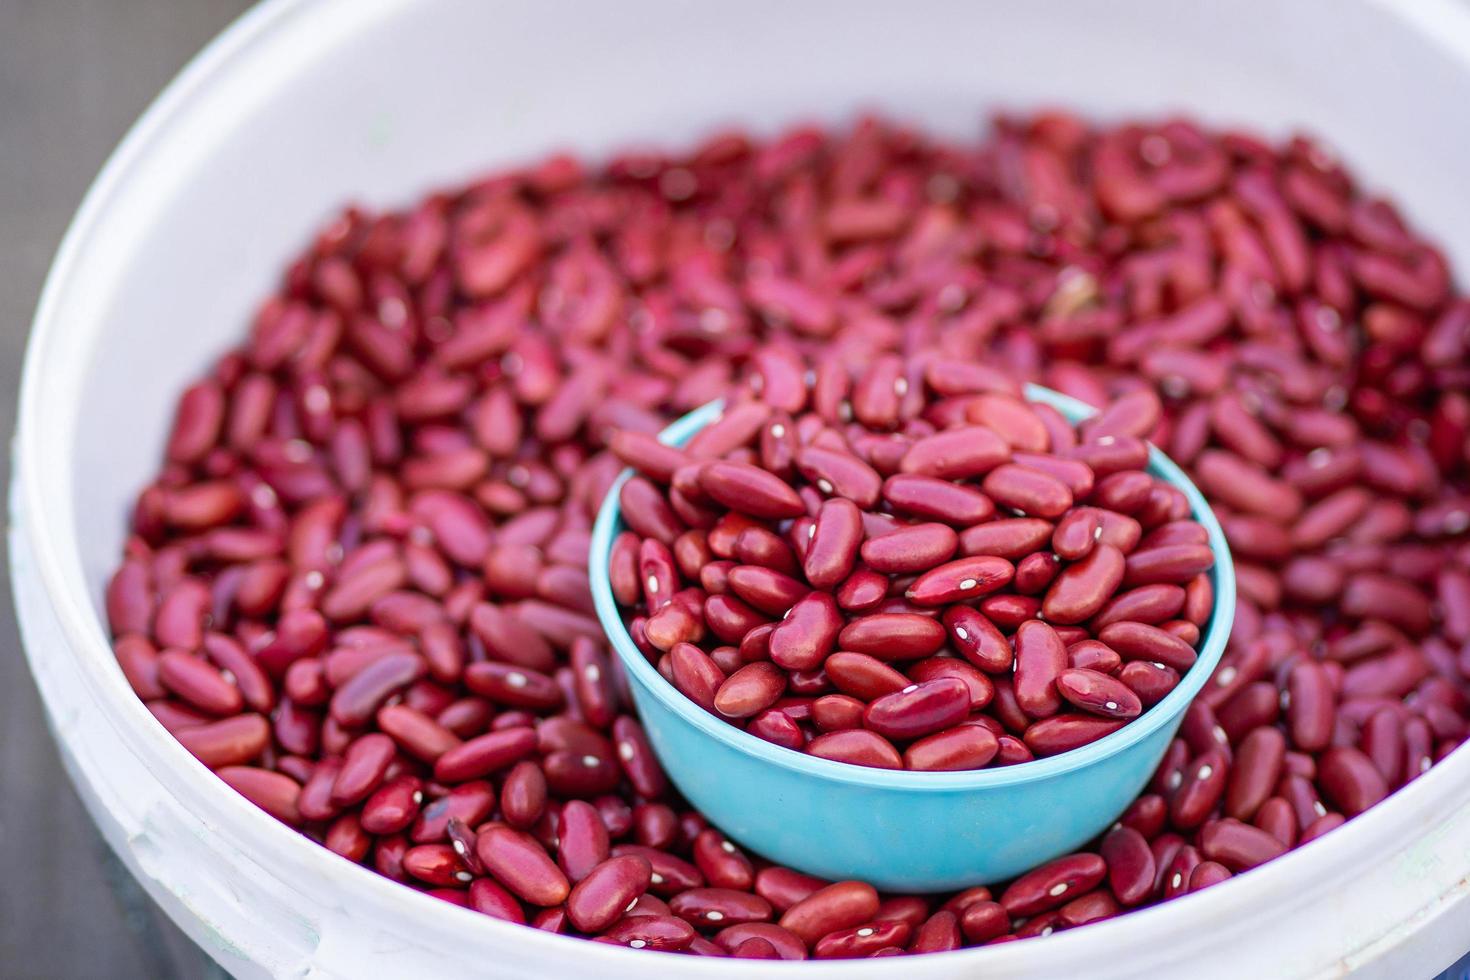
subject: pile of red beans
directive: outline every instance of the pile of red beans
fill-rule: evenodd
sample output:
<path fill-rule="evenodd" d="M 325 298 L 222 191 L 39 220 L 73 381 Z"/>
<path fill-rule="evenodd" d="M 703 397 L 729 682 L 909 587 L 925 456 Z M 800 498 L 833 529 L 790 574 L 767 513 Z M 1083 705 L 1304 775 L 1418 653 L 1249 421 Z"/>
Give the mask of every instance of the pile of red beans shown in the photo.
<path fill-rule="evenodd" d="M 1082 746 L 1116 730 L 1171 691 L 1195 661 L 1200 629 L 1212 613 L 1211 548 L 1182 491 L 1147 474 L 1147 435 L 1160 423 L 1161 400 L 1147 388 L 1128 394 L 1076 430 L 1054 407 L 1027 402 L 1015 380 L 979 364 L 883 354 L 852 378 L 842 365 L 806 366 L 795 353 L 774 345 L 757 358 L 756 399 L 739 402 L 678 449 L 638 432 L 617 432 L 610 448 L 639 472 L 620 487 L 621 516 L 631 529 L 613 541 L 608 578 L 618 602 L 644 611 L 628 622 L 630 637 L 668 680 L 701 707 L 775 744 L 833 760 L 883 768 L 962 770 L 1017 763 Z"/>
<path fill-rule="evenodd" d="M 1316 143 L 1207 130 L 1185 119 L 1096 129 L 1067 114 L 1002 119 L 982 142 L 955 144 L 870 119 L 839 135 L 803 128 L 766 141 L 730 132 L 680 155 L 628 153 L 595 170 L 565 156 L 498 174 L 391 214 L 350 210 L 321 230 L 260 309 L 245 340 L 183 394 L 158 479 L 142 492 L 106 602 L 120 667 L 156 718 L 229 786 L 316 842 L 403 884 L 501 919 L 629 946 L 719 956 L 858 956 L 933 951 L 1047 934 L 1201 889 L 1325 833 L 1425 771 L 1466 736 L 1470 584 L 1466 447 L 1470 418 L 1470 305 L 1453 294 L 1444 259 Z M 943 897 L 881 894 L 859 881 L 828 884 L 748 855 L 680 801 L 657 767 L 617 678 L 589 600 L 589 522 L 624 464 L 607 448 L 616 431 L 652 434 L 691 408 L 772 382 L 787 350 L 851 385 L 874 364 L 984 365 L 1014 382 L 1031 379 L 1100 407 L 1155 394 L 1162 410 L 1146 436 L 1189 470 L 1220 516 L 1236 558 L 1240 597 L 1230 644 L 1148 788 L 1097 846 L 1002 885 Z"/>

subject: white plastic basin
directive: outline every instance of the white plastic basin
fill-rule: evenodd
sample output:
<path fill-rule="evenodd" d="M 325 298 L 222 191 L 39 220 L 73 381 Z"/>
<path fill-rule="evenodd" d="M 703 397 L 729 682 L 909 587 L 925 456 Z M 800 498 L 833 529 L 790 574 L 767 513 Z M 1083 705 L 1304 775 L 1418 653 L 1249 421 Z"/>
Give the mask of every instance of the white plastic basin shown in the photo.
<path fill-rule="evenodd" d="M 867 106 L 950 132 L 975 133 L 989 108 L 1065 104 L 1102 116 L 1181 109 L 1278 133 L 1302 124 L 1330 139 L 1369 182 L 1393 190 L 1417 223 L 1439 236 L 1460 269 L 1470 268 L 1470 126 L 1470 10 L 1450 0 L 1248 0 L 1208 5 L 1151 0 L 1034 3 L 910 2 L 546 3 L 533 0 L 275 0 L 250 13 L 201 53 L 140 121 L 94 184 L 58 255 L 36 318 L 21 398 L 10 528 L 16 594 L 28 655 L 68 770 L 108 841 L 166 912 L 226 967 L 241 976 L 642 976 L 656 969 L 703 977 L 968 977 L 1180 975 L 1195 977 L 1430 976 L 1470 946 L 1470 753 L 1462 750 L 1364 817 L 1277 862 L 1195 896 L 1049 939 L 911 960 L 786 965 L 685 958 L 667 959 L 517 928 L 414 893 L 309 843 L 229 791 L 167 735 L 132 694 L 111 655 L 100 611 L 102 587 L 120 552 L 129 501 L 156 467 L 176 392 L 244 332 L 255 304 L 316 224 L 349 198 L 389 206 L 499 163 L 565 148 L 596 154 L 643 139 L 678 144 L 723 123 L 768 128 L 803 117 L 838 121 Z"/>

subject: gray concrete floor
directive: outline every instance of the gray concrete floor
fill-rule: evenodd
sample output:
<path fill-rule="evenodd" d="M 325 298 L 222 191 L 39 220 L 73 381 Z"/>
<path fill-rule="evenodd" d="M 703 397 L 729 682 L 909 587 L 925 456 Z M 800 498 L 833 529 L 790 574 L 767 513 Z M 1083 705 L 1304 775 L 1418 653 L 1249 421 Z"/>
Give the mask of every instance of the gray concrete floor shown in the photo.
<path fill-rule="evenodd" d="M 7 447 L 13 428 L 17 382 L 32 313 L 50 259 L 71 216 L 95 173 L 134 119 L 188 58 L 248 5 L 244 0 L 0 0 L 0 434 Z M 152 905 L 98 837 L 59 765 L 17 638 L 7 577 L 0 572 L 0 868 L 0 975 L 9 978 L 188 978 L 220 975 L 207 958 Z M 8 453 L 0 453 L 0 486 L 8 485 Z"/>

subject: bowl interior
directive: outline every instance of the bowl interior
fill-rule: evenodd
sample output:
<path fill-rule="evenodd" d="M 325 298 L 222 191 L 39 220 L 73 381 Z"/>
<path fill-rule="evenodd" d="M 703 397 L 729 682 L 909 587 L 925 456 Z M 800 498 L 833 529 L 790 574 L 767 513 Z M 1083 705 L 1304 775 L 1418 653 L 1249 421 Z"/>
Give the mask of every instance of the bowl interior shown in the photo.
<path fill-rule="evenodd" d="M 1216 604 L 1198 642 L 1198 659 L 1169 694 L 1123 728 L 1077 749 L 1017 766 L 961 772 L 915 772 L 882 770 L 840 763 L 777 746 L 718 719 L 689 700 L 658 672 L 631 640 L 613 595 L 608 575 L 608 561 L 614 539 L 624 529 L 618 491 L 633 471 L 625 470 L 605 498 L 594 526 L 590 551 L 589 578 L 599 619 L 623 666 L 644 687 L 703 734 L 771 764 L 827 780 L 920 790 L 948 790 L 957 787 L 999 786 L 1039 780 L 1078 769 L 1127 750 L 1182 713 L 1216 668 L 1227 644 L 1235 613 L 1236 595 L 1233 561 L 1222 529 L 1203 496 L 1178 466 L 1151 444 L 1147 471 L 1180 489 L 1189 500 L 1192 516 L 1206 528 L 1216 563 L 1210 572 Z M 659 437 L 668 444 L 681 446 L 723 412 L 723 402 L 715 401 L 693 411 L 671 424 Z M 1042 386 L 1028 383 L 1024 393 L 1029 400 L 1049 404 L 1074 423 L 1095 413 L 1083 402 Z"/>

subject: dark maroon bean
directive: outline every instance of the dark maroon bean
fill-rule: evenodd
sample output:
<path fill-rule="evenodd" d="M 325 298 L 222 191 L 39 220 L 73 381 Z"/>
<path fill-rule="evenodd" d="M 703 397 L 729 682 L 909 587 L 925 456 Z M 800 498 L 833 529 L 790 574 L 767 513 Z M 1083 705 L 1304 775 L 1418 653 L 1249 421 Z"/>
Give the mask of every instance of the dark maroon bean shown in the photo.
<path fill-rule="evenodd" d="M 1234 871 L 1248 870 L 1285 852 L 1286 846 L 1266 831 L 1230 818 L 1207 822 L 1201 830 L 1199 837 L 1201 853 L 1206 859 L 1217 862 Z"/>

